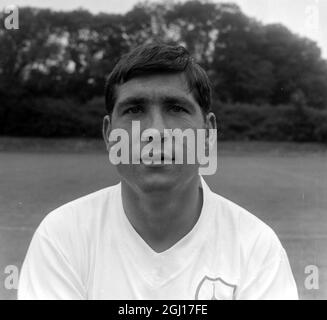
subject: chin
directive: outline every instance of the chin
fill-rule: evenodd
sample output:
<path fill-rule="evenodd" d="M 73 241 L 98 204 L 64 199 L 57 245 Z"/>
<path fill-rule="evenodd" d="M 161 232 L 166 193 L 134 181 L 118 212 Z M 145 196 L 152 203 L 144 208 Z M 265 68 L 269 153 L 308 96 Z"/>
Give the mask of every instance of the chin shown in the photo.
<path fill-rule="evenodd" d="M 138 180 L 138 187 L 144 192 L 150 193 L 165 192 L 169 191 L 174 189 L 178 183 L 178 175 L 167 174 L 161 174 L 154 173 L 150 174 L 146 174 L 142 176 Z"/>
<path fill-rule="evenodd" d="M 166 192 L 175 188 L 180 178 L 181 172 L 175 168 L 139 168 L 139 169 L 134 179 L 135 184 L 137 184 L 138 189 L 144 192 L 149 193 Z"/>
<path fill-rule="evenodd" d="M 145 167 L 141 165 L 141 166 L 128 167 L 118 171 L 122 178 L 133 188 L 135 188 L 144 193 L 152 193 L 173 192 L 175 189 L 185 185 L 190 178 L 198 174 L 198 168 L 191 166 L 185 166 L 175 165 L 159 168 L 153 168 Z"/>

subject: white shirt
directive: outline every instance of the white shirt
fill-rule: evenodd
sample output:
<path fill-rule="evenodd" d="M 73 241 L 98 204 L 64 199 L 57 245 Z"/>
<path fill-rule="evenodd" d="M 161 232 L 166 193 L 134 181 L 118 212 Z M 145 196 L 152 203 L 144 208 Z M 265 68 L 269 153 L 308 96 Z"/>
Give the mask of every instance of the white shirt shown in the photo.
<path fill-rule="evenodd" d="M 198 221 L 190 232 L 169 249 L 161 253 L 156 253 L 140 236 L 131 225 L 123 210 L 120 184 L 103 189 L 63 205 L 46 216 L 34 234 L 21 271 L 17 299 L 187 299 L 298 299 L 297 289 L 285 250 L 272 229 L 244 209 L 211 191 L 201 177 L 203 192 L 203 207 Z"/>

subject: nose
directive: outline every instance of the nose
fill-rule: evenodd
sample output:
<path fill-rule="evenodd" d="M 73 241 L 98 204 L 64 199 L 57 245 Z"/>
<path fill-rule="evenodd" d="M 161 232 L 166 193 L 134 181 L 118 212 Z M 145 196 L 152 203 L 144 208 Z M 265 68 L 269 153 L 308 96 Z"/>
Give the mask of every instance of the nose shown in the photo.
<path fill-rule="evenodd" d="M 162 142 L 164 138 L 164 129 L 166 129 L 167 128 L 165 120 L 163 115 L 160 111 L 156 110 L 155 110 L 151 113 L 150 118 L 146 129 L 155 129 L 153 130 L 158 132 L 157 133 L 159 132 L 161 139 Z M 151 141 L 153 140 L 153 136 L 151 132 L 151 130 L 147 130 L 148 134 L 148 140 Z"/>
<path fill-rule="evenodd" d="M 163 112 L 157 111 L 159 110 L 154 110 L 154 111 L 151 116 L 151 128 L 158 130 L 159 132 L 163 134 L 164 130 L 166 127 L 166 125 L 164 117 L 162 113 Z"/>

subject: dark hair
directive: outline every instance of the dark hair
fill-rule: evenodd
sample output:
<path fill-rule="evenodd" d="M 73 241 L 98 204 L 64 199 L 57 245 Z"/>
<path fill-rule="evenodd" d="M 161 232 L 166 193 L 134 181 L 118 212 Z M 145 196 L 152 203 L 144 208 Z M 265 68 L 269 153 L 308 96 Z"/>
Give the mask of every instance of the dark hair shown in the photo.
<path fill-rule="evenodd" d="M 204 115 L 210 111 L 211 103 L 211 86 L 207 75 L 200 65 L 196 63 L 185 48 L 181 46 L 174 46 L 163 44 L 148 44 L 146 45 L 141 45 L 122 57 L 115 66 L 107 79 L 105 86 L 105 103 L 108 114 L 112 113 L 116 98 L 116 94 L 115 87 L 126 82 L 131 79 L 136 77 L 150 74 L 163 73 L 169 73 L 184 72 L 187 80 L 190 91 L 193 93 L 195 99 L 201 108 Z"/>

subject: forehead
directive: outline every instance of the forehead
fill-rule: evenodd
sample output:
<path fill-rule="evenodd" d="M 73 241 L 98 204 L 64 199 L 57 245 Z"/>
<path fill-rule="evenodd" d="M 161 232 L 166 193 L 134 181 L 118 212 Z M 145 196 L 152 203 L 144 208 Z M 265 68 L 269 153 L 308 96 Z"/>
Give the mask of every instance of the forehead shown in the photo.
<path fill-rule="evenodd" d="M 189 100 L 192 103 L 198 105 L 193 95 L 188 86 L 188 84 L 184 74 L 182 73 L 177 74 L 161 74 L 151 75 L 136 77 L 116 87 L 116 103 L 120 102 L 131 97 L 138 96 L 143 96 L 148 99 L 154 100 L 158 99 L 162 96 L 171 96 L 185 98 Z"/>

